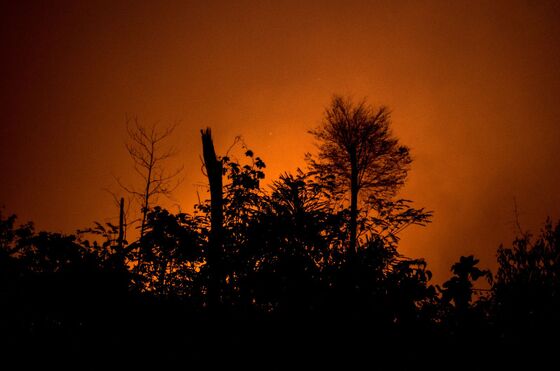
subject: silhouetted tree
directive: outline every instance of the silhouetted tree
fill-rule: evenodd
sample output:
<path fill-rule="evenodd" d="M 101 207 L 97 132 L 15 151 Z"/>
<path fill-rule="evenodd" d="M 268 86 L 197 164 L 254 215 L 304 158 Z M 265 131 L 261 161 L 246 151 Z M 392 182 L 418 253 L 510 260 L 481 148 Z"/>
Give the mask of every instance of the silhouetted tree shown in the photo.
<path fill-rule="evenodd" d="M 334 207 L 327 199 L 329 192 L 324 183 L 318 180 L 311 174 L 305 173 L 298 169 L 296 175 L 284 174 L 278 180 L 273 182 L 270 195 L 265 198 L 265 205 L 264 213 L 275 218 L 275 222 L 284 227 L 280 229 L 284 234 L 283 238 L 293 241 L 299 250 L 308 252 L 314 260 L 324 265 L 335 259 L 334 255 L 339 254 L 344 238 L 343 229 L 345 220 L 342 212 Z"/>
<path fill-rule="evenodd" d="M 246 159 L 245 163 L 232 160 L 229 156 L 225 156 L 221 159 L 225 175 L 224 196 L 224 234 L 223 239 L 224 243 L 222 272 L 224 280 L 222 287 L 222 298 L 231 304 L 238 301 L 240 293 L 239 281 L 259 258 L 258 253 L 250 247 L 252 241 L 251 230 L 254 225 L 259 222 L 258 216 L 262 207 L 264 194 L 260 186 L 261 181 L 264 177 L 265 164 L 259 157 L 255 157 L 252 151 L 245 148 L 244 155 Z"/>
<path fill-rule="evenodd" d="M 472 300 L 473 290 L 473 282 L 482 277 L 486 277 L 490 282 L 491 278 L 490 272 L 487 270 L 483 270 L 477 267 L 479 260 L 470 255 L 469 257 L 461 256 L 459 262 L 452 264 L 451 271 L 453 272 L 454 276 L 443 284 L 443 291 L 442 289 L 443 299 L 447 302 L 453 302 L 455 307 L 459 312 L 464 313 L 467 311 Z"/>
<path fill-rule="evenodd" d="M 219 288 L 223 278 L 222 259 L 223 261 L 224 215 L 223 186 L 222 182 L 223 170 L 222 160 L 219 160 L 216 154 L 211 133 L 211 128 L 205 130 L 201 130 L 201 136 L 202 140 L 204 165 L 209 182 L 210 194 L 210 216 L 211 224 L 207 255 L 208 287 L 208 304 L 214 309 L 220 300 Z"/>
<path fill-rule="evenodd" d="M 312 160 L 311 164 L 313 169 L 319 173 L 333 175 L 336 189 L 339 193 L 350 195 L 350 209 L 349 228 L 350 238 L 348 252 L 353 255 L 356 251 L 360 195 L 364 200 L 373 197 L 377 200 L 390 198 L 395 195 L 396 191 L 403 185 L 412 160 L 407 147 L 400 145 L 397 139 L 393 137 L 390 128 L 390 113 L 386 107 L 374 108 L 363 101 L 356 104 L 349 98 L 334 96 L 330 105 L 325 112 L 325 117 L 322 123 L 317 129 L 310 131 L 318 141 L 318 161 Z"/>
<path fill-rule="evenodd" d="M 12 283 L 15 290 L 11 299 L 19 306 L 24 326 L 42 326 L 49 328 L 53 326 L 73 328 L 86 321 L 95 320 L 95 311 L 111 303 L 118 306 L 118 299 L 125 297 L 127 290 L 127 278 L 122 266 L 118 267 L 97 243 L 91 243 L 75 236 L 41 231 L 36 233 L 32 224 L 27 224 L 14 228 L 15 216 L 0 222 L 0 244 L 1 250 L 0 257 L 3 263 L 8 263 L 15 272 Z"/>
<path fill-rule="evenodd" d="M 247 236 L 247 249 L 252 255 L 245 279 L 242 282 L 242 291 L 261 309 L 284 315 L 298 313 L 302 315 L 319 310 L 323 304 L 321 298 L 327 280 L 321 280 L 321 272 L 328 265 L 333 263 L 332 254 L 340 251 L 336 241 L 340 239 L 340 229 L 343 219 L 331 213 L 330 205 L 320 197 L 322 186 L 316 182 L 308 175 L 298 170 L 297 175 L 285 174 L 272 184 L 271 193 L 261 197 L 259 207 L 254 209 Z"/>
<path fill-rule="evenodd" d="M 230 306 L 239 303 L 240 290 L 239 283 L 240 278 L 246 273 L 256 257 L 247 247 L 250 226 L 257 220 L 255 216 L 260 210 L 264 194 L 260 188 L 260 181 L 265 177 L 262 169 L 266 166 L 259 157 L 255 157 L 252 151 L 245 148 L 245 156 L 249 163 L 242 164 L 233 160 L 228 156 L 218 157 L 215 153 L 209 131 L 203 131 L 202 135 L 206 174 L 209 178 L 211 199 L 202 201 L 195 206 L 195 212 L 201 212 L 207 217 L 200 222 L 209 221 L 205 226 L 210 230 L 208 244 L 205 250 L 205 264 L 201 267 L 203 275 L 207 278 L 207 295 L 211 307 L 220 302 Z M 214 243 L 218 243 L 219 250 L 214 248 Z M 213 227 L 215 235 L 211 232 Z M 213 214 L 217 220 L 213 220 Z"/>
<path fill-rule="evenodd" d="M 177 178 L 182 170 L 182 167 L 172 171 L 165 168 L 164 163 L 177 153 L 173 148 L 166 148 L 163 143 L 169 139 L 176 126 L 171 126 L 161 129 L 156 124 L 149 127 L 144 126 L 135 118 L 131 120 L 127 120 L 127 130 L 129 141 L 126 145 L 129 154 L 134 164 L 134 169 L 142 181 L 140 188 L 132 186 L 125 185 L 119 181 L 119 185 L 128 193 L 136 199 L 140 207 L 141 212 L 140 223 L 140 236 L 143 236 L 148 213 L 150 209 L 157 201 L 159 195 L 169 196 L 179 183 Z"/>
<path fill-rule="evenodd" d="M 388 288 L 388 301 L 392 306 L 392 316 L 393 323 L 402 329 L 411 333 L 420 328 L 425 331 L 430 322 L 434 320 L 433 316 L 437 302 L 436 298 L 437 294 L 435 287 L 429 283 L 433 274 L 427 268 L 427 264 L 424 259 L 410 259 L 399 255 L 394 260 L 389 267 L 386 281 L 380 286 Z"/>
<path fill-rule="evenodd" d="M 554 226 L 551 221 L 547 220 L 543 229 L 536 239 L 527 233 L 515 239 L 511 247 L 499 246 L 497 258 L 499 264 L 493 289 L 496 317 L 502 336 L 516 340 L 539 335 L 545 338 L 560 330 L 560 319 L 558 315 L 560 311 L 560 222 Z"/>
<path fill-rule="evenodd" d="M 205 244 L 206 231 L 201 229 L 200 217 L 194 217 L 186 213 L 172 214 L 160 207 L 156 206 L 149 212 L 144 236 L 132 245 L 138 244 L 139 258 L 143 263 L 139 273 L 142 284 L 142 289 L 147 292 L 151 292 L 161 296 L 178 295 L 191 295 L 198 298 L 200 293 L 192 284 L 195 279 L 196 273 L 203 261 L 203 251 Z"/>
<path fill-rule="evenodd" d="M 0 306 L 0 312 L 3 318 L 9 314 L 5 312 L 10 306 L 10 296 L 15 297 L 18 288 L 18 284 L 24 270 L 28 270 L 25 264 L 20 258 L 22 255 L 21 250 L 22 248 L 20 240 L 30 238 L 34 232 L 34 228 L 32 223 L 25 224 L 18 227 L 14 226 L 17 219 L 16 215 L 10 215 L 7 217 L 2 216 L 2 211 L 0 208 L 0 295 L 5 297 L 0 300 L 7 305 Z"/>
<path fill-rule="evenodd" d="M 454 263 L 451 268 L 453 275 L 449 280 L 443 283 L 443 287 L 440 291 L 442 295 L 441 300 L 442 307 L 440 312 L 447 335 L 453 336 L 464 345 L 470 343 L 482 340 L 484 333 L 488 331 L 488 301 L 490 297 L 479 295 L 478 300 L 474 301 L 473 296 L 475 293 L 480 294 L 482 289 L 475 289 L 473 283 L 483 277 L 491 284 L 492 278 L 490 271 L 477 267 L 479 260 L 471 256 L 461 256 L 458 262 Z"/>

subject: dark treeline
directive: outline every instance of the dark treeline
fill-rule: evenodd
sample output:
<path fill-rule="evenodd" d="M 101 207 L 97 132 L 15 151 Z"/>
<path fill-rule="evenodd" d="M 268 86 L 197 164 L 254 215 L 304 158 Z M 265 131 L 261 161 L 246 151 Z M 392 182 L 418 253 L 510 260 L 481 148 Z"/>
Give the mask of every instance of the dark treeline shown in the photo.
<path fill-rule="evenodd" d="M 440 286 L 432 284 L 425 260 L 408 258 L 398 253 L 398 232 L 411 225 L 423 226 L 430 222 L 431 212 L 413 207 L 411 201 L 397 198 L 412 161 L 407 148 L 391 135 L 389 111 L 335 96 L 320 127 L 310 133 L 318 140 L 318 156 L 308 158 L 308 169 L 282 175 L 268 187 L 261 187 L 266 164 L 249 149 L 244 149 L 244 161 L 216 155 L 210 130 L 202 131 L 203 155 L 211 198 L 196 205 L 193 213 L 175 213 L 150 203 L 148 197 L 142 198 L 140 234 L 136 241 L 125 241 L 121 225 L 101 224 L 73 235 L 35 231 L 32 224 L 18 225 L 15 216 L 0 215 L 0 296 L 1 362 L 16 362 L 19 368 L 49 366 L 77 369 L 187 369 L 192 366 L 245 365 L 261 369 L 300 366 L 387 369 L 426 369 L 501 368 L 528 360 L 533 366 L 553 360 L 560 327 L 560 226 L 547 221 L 538 237 L 522 234 L 509 246 L 498 247 L 496 274 L 479 267 L 475 256 L 462 256 L 451 268 L 451 277 Z M 163 184 L 163 176 L 151 184 Z"/>

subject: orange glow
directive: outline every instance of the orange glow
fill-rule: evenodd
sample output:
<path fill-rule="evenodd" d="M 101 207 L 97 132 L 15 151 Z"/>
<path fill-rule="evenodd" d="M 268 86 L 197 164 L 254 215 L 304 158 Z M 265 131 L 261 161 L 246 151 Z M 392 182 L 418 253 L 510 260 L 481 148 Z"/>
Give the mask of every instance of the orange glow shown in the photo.
<path fill-rule="evenodd" d="M 556 169 L 559 160 L 560 116 L 560 5 L 556 3 L 499 1 L 491 2 L 388 2 L 380 4 L 358 1 L 322 2 L 201 2 L 105 4 L 84 5 L 77 1 L 62 5 L 3 4 L 0 11 L 2 64 L 0 145 L 0 204 L 20 216 L 20 221 L 34 220 L 39 228 L 71 232 L 97 221 L 117 220 L 118 211 L 103 188 L 114 187 L 113 175 L 132 181 L 132 166 L 124 147 L 126 115 L 137 115 L 142 122 L 180 123 L 173 140 L 181 152 L 176 162 L 185 164 L 185 179 L 174 196 L 185 212 L 196 202 L 197 183 L 205 181 L 201 171 L 199 128 L 212 126 L 218 152 L 225 152 L 237 134 L 266 162 L 268 180 L 304 164 L 304 153 L 313 150 L 312 137 L 305 132 L 318 124 L 333 92 L 368 97 L 370 102 L 392 108 L 394 133 L 410 148 L 415 159 L 404 196 L 435 212 L 434 222 L 426 228 L 412 228 L 404 233 L 400 252 L 413 257 L 425 257 L 438 282 L 447 278 L 450 265 L 461 255 L 473 253 L 481 258 L 481 266 L 493 268 L 495 250 L 501 242 L 509 243 L 514 234 L 514 201 L 516 197 L 522 227 L 535 230 L 547 216 L 560 217 L 560 173 Z"/>

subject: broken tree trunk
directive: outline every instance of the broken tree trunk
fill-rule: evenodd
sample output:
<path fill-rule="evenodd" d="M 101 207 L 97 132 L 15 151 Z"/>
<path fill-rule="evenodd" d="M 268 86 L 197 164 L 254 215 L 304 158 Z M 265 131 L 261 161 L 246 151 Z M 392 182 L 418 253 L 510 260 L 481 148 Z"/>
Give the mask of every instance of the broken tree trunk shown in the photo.
<path fill-rule="evenodd" d="M 210 128 L 201 131 L 203 148 L 203 157 L 210 188 L 211 204 L 210 214 L 211 220 L 211 229 L 209 239 L 209 247 L 207 256 L 208 272 L 209 272 L 207 294 L 208 304 L 211 309 L 215 309 L 219 305 L 220 299 L 220 285 L 222 278 L 222 272 L 221 265 L 223 245 L 223 215 L 222 162 L 217 157 L 215 151 Z"/>

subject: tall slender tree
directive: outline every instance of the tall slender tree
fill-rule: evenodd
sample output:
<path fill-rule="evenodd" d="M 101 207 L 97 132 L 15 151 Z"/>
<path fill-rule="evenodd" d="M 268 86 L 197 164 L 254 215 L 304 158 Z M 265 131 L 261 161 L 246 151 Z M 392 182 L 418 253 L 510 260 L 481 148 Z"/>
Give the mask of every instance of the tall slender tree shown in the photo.
<path fill-rule="evenodd" d="M 176 150 L 165 143 L 170 137 L 175 129 L 174 125 L 162 128 L 156 125 L 148 126 L 142 125 L 137 118 L 127 119 L 127 131 L 129 139 L 126 148 L 134 164 L 134 169 L 142 181 L 139 187 L 125 185 L 118 180 L 120 186 L 138 202 L 141 211 L 140 222 L 140 237 L 144 236 L 148 212 L 160 196 L 170 196 L 173 191 L 180 183 L 179 175 L 183 167 L 170 171 L 165 165 L 166 161 L 176 154 Z"/>
<path fill-rule="evenodd" d="M 350 238 L 348 251 L 351 255 L 355 254 L 357 245 L 359 204 L 361 200 L 373 195 L 377 198 L 390 198 L 403 185 L 412 160 L 407 147 L 399 144 L 398 139 L 393 136 L 390 129 L 391 120 L 389 110 L 385 107 L 374 108 L 363 100 L 355 104 L 350 98 L 335 95 L 325 113 L 324 118 L 320 126 L 310 132 L 318 140 L 318 161 L 312 160 L 311 166 L 320 174 L 334 176 L 334 186 L 338 192 L 350 198 L 350 213 L 349 230 Z"/>

